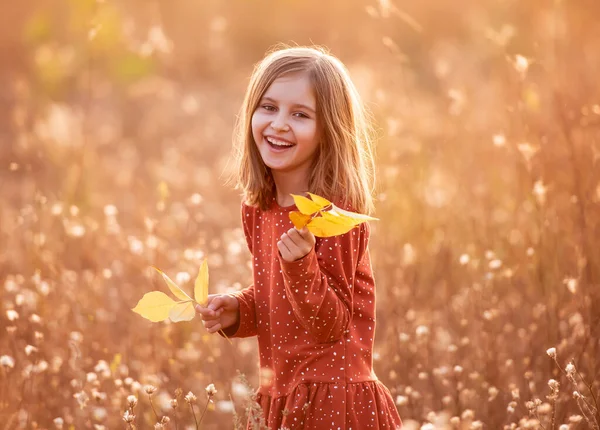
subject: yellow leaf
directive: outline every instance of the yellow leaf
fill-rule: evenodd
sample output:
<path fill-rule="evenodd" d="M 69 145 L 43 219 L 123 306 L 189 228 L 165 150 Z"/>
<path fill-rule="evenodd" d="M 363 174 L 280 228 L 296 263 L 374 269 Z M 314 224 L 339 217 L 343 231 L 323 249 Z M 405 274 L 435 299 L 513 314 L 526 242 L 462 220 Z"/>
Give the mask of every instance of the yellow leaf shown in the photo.
<path fill-rule="evenodd" d="M 150 321 L 155 322 L 163 321 L 169 318 L 169 313 L 171 309 L 176 303 L 176 302 L 164 293 L 158 291 L 154 291 L 145 294 L 135 307 L 132 310 Z"/>
<path fill-rule="evenodd" d="M 295 227 L 300 229 L 307 225 L 309 231 L 319 237 L 329 237 L 343 234 L 349 231 L 354 227 L 366 221 L 376 220 L 378 219 L 370 216 L 352 212 L 341 209 L 334 205 L 328 200 L 315 194 L 308 193 L 311 199 L 302 196 L 291 194 L 300 212 L 294 211 L 290 212 L 289 217 Z"/>
<path fill-rule="evenodd" d="M 302 229 L 311 219 L 311 215 L 305 215 L 298 211 L 293 211 L 289 213 L 289 217 L 296 229 Z"/>
<path fill-rule="evenodd" d="M 207 260 L 205 259 L 202 263 L 197 277 L 195 281 L 195 285 L 194 292 L 196 302 L 204 306 L 208 300 L 208 294 L 209 276 Z"/>
<path fill-rule="evenodd" d="M 357 221 L 358 224 L 365 221 L 371 221 L 378 220 L 378 218 L 375 218 L 370 216 L 352 212 L 341 209 L 334 205 L 332 210 L 330 212 L 334 213 L 334 212 L 352 219 Z"/>
<path fill-rule="evenodd" d="M 301 213 L 307 215 L 311 215 L 319 211 L 325 207 L 316 203 L 309 199 L 303 196 L 291 194 L 294 200 L 295 204 Z"/>
<path fill-rule="evenodd" d="M 317 204 L 323 207 L 323 208 L 332 204 L 331 202 L 324 198 L 312 193 L 308 193 L 313 201 Z"/>
<path fill-rule="evenodd" d="M 159 269 L 153 266 L 154 269 L 162 276 L 172 293 L 179 299 L 184 301 L 191 300 L 193 299 L 190 297 L 176 284 L 163 272 Z"/>
<path fill-rule="evenodd" d="M 326 213 L 328 212 L 323 212 L 321 217 L 316 217 L 309 223 L 307 227 L 309 231 L 318 237 L 330 237 L 340 235 L 346 233 L 356 226 L 351 223 L 345 222 L 341 220 L 336 220 L 334 216 Z"/>
<path fill-rule="evenodd" d="M 169 317 L 173 322 L 188 321 L 192 320 L 195 316 L 196 312 L 195 313 L 194 305 L 193 301 L 189 301 L 185 302 L 181 302 L 177 303 L 170 309 L 169 313 Z"/>

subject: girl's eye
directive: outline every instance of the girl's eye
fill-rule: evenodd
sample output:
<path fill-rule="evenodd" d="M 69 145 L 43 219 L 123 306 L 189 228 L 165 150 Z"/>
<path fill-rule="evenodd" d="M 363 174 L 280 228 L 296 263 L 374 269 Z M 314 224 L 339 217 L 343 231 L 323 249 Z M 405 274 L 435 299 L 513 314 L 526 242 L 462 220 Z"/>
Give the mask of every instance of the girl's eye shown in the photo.
<path fill-rule="evenodd" d="M 302 118 L 309 118 L 308 115 L 307 115 L 302 112 L 296 112 L 298 113 L 294 113 L 294 115 L 299 117 Z"/>
<path fill-rule="evenodd" d="M 275 109 L 275 107 L 270 105 L 263 105 L 262 108 L 268 111 L 274 111 Z"/>

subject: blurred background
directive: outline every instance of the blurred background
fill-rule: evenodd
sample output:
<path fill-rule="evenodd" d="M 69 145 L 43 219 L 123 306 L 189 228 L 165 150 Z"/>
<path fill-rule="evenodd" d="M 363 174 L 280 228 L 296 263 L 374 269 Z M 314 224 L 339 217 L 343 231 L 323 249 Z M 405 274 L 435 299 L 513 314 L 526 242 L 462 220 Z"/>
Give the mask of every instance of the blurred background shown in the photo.
<path fill-rule="evenodd" d="M 207 404 L 206 385 L 213 383 L 218 390 L 198 426 L 205 429 L 240 428 L 258 383 L 256 339 L 227 341 L 207 334 L 198 320 L 187 323 L 151 323 L 130 311 L 145 292 L 167 289 L 150 265 L 159 267 L 189 290 L 203 257 L 209 259 L 211 293 L 238 290 L 250 284 L 249 256 L 240 226 L 240 195 L 225 184 L 233 127 L 253 65 L 276 43 L 325 45 L 345 63 L 375 119 L 378 132 L 378 195 L 371 249 L 377 284 L 378 310 L 374 368 L 380 379 L 388 386 L 408 429 L 597 428 L 600 375 L 600 144 L 600 4 L 595 0 L 420 0 L 304 0 L 127 0 L 26 0 L 3 4 L 0 21 L 0 416 L 3 428 L 78 429 L 151 428 L 166 414 L 171 421 L 165 428 L 194 429 Z M 176 390 L 197 395 L 193 409 Z M 130 424 L 122 418 L 127 409 L 136 416 Z M 134 409 L 126 397 L 138 398 Z M 158 388 L 150 396 L 145 386 Z"/>

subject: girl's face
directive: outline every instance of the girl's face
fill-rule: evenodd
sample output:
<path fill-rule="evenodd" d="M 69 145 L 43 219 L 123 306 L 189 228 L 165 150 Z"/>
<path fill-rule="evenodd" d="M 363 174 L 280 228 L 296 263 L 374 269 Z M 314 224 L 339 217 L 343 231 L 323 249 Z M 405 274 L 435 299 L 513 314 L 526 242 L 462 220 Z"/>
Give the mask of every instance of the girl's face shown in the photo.
<path fill-rule="evenodd" d="M 310 167 L 317 150 L 319 142 L 317 130 L 316 99 L 313 87 L 308 76 L 304 73 L 295 73 L 282 76 L 274 80 L 263 96 L 252 116 L 252 133 L 263 162 L 269 167 L 274 175 L 278 173 L 304 173 L 307 181 Z"/>

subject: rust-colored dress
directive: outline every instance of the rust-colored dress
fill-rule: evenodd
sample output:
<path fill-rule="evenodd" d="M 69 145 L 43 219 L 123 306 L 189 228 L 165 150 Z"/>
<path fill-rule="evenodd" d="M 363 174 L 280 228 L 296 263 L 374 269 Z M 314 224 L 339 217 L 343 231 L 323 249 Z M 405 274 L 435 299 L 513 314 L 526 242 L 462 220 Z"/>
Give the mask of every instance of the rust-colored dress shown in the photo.
<path fill-rule="evenodd" d="M 240 305 L 240 323 L 225 330 L 228 337 L 257 336 L 259 344 L 261 381 L 271 380 L 271 384 L 264 384 L 258 389 L 257 400 L 263 409 L 265 421 L 269 429 L 333 429 L 352 430 L 377 429 L 396 430 L 403 426 L 389 390 L 377 378 L 372 368 L 372 355 L 375 326 L 375 291 L 368 248 L 369 226 L 365 223 L 343 235 L 330 238 L 317 238 L 314 249 L 299 261 L 287 262 L 281 258 L 276 245 L 281 235 L 293 226 L 288 215 L 296 206 L 281 207 L 275 201 L 268 211 L 242 204 L 242 221 L 248 245 L 253 257 L 253 285 L 234 294 Z"/>

